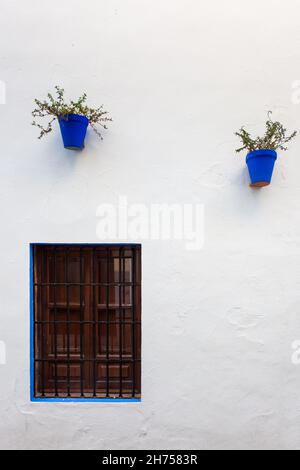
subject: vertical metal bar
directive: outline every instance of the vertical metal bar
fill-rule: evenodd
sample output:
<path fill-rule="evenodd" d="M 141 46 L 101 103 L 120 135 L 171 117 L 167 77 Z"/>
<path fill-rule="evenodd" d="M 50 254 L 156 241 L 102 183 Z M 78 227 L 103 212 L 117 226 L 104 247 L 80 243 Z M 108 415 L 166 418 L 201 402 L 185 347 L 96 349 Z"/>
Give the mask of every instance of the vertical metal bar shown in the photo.
<path fill-rule="evenodd" d="M 39 370 L 38 378 L 38 382 L 36 379 L 36 359 L 37 349 L 41 354 L 41 345 L 40 347 L 41 336 L 40 331 L 35 322 L 37 314 L 36 309 L 36 292 L 35 283 L 37 282 L 35 278 L 36 274 L 35 264 L 34 262 L 36 254 L 36 250 L 34 245 L 30 244 L 30 311 L 30 395 L 31 399 L 37 396 L 37 388 L 40 393 L 41 387 L 41 375 Z M 38 341 L 38 348 L 35 346 Z M 36 331 L 38 330 L 38 336 Z"/>
<path fill-rule="evenodd" d="M 65 276 L 66 286 L 67 308 L 67 396 L 69 397 L 71 396 L 70 389 L 70 305 L 69 284 L 69 247 L 66 248 L 65 257 Z"/>
<path fill-rule="evenodd" d="M 136 255 L 135 248 L 133 245 L 132 250 L 132 293 L 131 295 L 132 299 L 131 298 L 132 305 L 132 357 L 133 361 L 132 363 L 133 367 L 132 388 L 132 396 L 134 397 L 135 396 L 135 392 L 136 376 L 135 378 L 136 370 L 136 365 L 135 361 L 136 357 L 135 338 L 135 297 L 136 267 Z"/>
<path fill-rule="evenodd" d="M 119 396 L 122 397 L 122 372 L 123 350 L 123 344 L 122 340 L 123 328 L 122 322 L 123 322 L 122 296 L 122 282 L 123 284 L 123 291 L 124 289 L 124 258 L 122 263 L 121 255 L 122 253 L 122 248 L 120 248 L 119 251 L 119 306 L 119 359 L 120 363 L 119 376 L 120 374 L 119 381 L 120 379 L 119 386 Z M 122 271 L 122 267 L 123 265 L 123 269 Z"/>
<path fill-rule="evenodd" d="M 110 391 L 109 382 L 109 361 L 110 357 L 109 350 L 109 295 L 110 291 L 109 280 L 109 271 L 110 255 L 110 251 L 108 247 L 107 250 L 107 276 L 106 297 L 106 362 L 106 397 L 109 397 L 109 389 Z"/>
<path fill-rule="evenodd" d="M 81 397 L 84 397 L 84 368 L 85 364 L 84 359 L 84 350 L 83 352 L 84 344 L 84 326 L 83 297 L 83 250 L 81 246 L 80 249 L 80 360 L 80 383 Z"/>
<path fill-rule="evenodd" d="M 94 246 L 93 251 L 92 273 L 93 305 L 93 396 L 96 397 L 97 393 L 97 351 L 96 334 L 97 320 L 97 316 L 98 308 L 97 310 L 96 289 L 97 277 L 96 254 L 96 249 Z M 100 328 L 100 324 L 98 324 L 98 328 Z"/>
<path fill-rule="evenodd" d="M 42 370 L 41 383 L 41 394 L 43 398 L 45 395 L 45 360 L 44 362 L 45 356 L 45 345 L 44 324 L 45 317 L 44 306 L 44 288 L 43 283 L 45 282 L 44 278 L 45 264 L 45 257 L 44 248 L 41 248 L 41 303 L 41 318 L 42 322 L 41 327 L 42 331 L 41 337 L 42 335 L 41 342 L 41 356 L 42 362 L 41 366 Z"/>
<path fill-rule="evenodd" d="M 55 395 L 57 398 L 58 394 L 58 390 L 57 373 L 57 294 L 56 290 L 57 278 L 57 250 L 55 246 L 54 249 L 54 326 L 54 347 L 55 367 L 54 365 L 55 371 L 55 378 L 54 376 L 55 384 Z"/>

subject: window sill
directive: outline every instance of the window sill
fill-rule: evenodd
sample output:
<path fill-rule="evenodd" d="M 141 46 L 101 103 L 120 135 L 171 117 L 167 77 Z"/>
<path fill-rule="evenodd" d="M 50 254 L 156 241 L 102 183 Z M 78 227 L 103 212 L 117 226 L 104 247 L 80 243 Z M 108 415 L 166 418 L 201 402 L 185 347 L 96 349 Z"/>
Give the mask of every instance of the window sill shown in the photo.
<path fill-rule="evenodd" d="M 38 398 L 32 397 L 30 402 L 37 402 L 41 403 L 45 402 L 60 403 L 111 403 L 138 403 L 142 402 L 142 398 L 115 398 L 117 399 L 111 398 L 94 398 L 96 399 L 88 398 Z"/>

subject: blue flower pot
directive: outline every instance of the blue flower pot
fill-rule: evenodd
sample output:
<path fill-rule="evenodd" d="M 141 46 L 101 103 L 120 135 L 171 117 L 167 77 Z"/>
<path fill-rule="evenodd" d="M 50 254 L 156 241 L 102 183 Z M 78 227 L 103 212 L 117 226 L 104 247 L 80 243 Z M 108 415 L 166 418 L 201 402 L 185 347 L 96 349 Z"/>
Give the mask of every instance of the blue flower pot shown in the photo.
<path fill-rule="evenodd" d="M 246 160 L 250 176 L 251 182 L 250 186 L 255 187 L 263 187 L 269 185 L 271 181 L 275 162 L 277 158 L 277 154 L 276 151 L 269 149 L 262 149 L 251 152 L 247 155 Z"/>
<path fill-rule="evenodd" d="M 64 145 L 65 148 L 75 150 L 82 150 L 84 147 L 84 142 L 86 134 L 89 121 L 85 116 L 74 114 L 70 114 L 65 116 L 58 119 Z"/>

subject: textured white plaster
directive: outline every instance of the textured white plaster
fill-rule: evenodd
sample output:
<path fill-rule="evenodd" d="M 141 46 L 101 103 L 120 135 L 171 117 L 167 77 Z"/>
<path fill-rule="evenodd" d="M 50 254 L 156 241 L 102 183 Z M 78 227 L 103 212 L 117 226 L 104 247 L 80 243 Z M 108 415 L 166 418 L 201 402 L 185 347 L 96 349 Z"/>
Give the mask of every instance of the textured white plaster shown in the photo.
<path fill-rule="evenodd" d="M 201 2 L 194 0 L 70 0 L 45 2 L 38 0 L 1 0 L 0 35 L 0 81 L 6 85 L 6 103 L 0 106 L 1 152 L 0 212 L 1 216 L 0 337 L 7 345 L 7 365 L 0 365 L 0 449 L 131 449 L 135 448 L 254 449 L 299 449 L 300 409 L 300 366 L 292 365 L 293 341 L 300 339 L 300 182 L 299 138 L 287 154 L 280 154 L 271 186 L 260 191 L 251 190 L 243 156 L 235 156 L 236 141 L 233 134 L 243 123 L 260 132 L 269 109 L 291 129 L 300 127 L 300 106 L 292 104 L 293 83 L 300 79 L 300 1 L 256 0 L 247 3 L 236 0 Z M 100 203 L 118 203 L 119 194 L 126 195 L 131 203 L 192 203 L 205 205 L 205 245 L 203 251 L 188 253 L 181 242 L 145 242 L 143 246 L 143 402 L 139 404 L 65 404 L 33 403 L 29 402 L 29 243 L 38 241 L 57 242 L 98 242 L 96 210 Z M 37 130 L 30 125 L 34 97 L 41 98 L 58 83 L 73 97 L 87 90 L 91 104 L 103 103 L 115 120 L 101 142 L 90 130 L 84 151 L 78 154 L 63 149 L 58 128 L 45 140 L 37 141 Z"/>

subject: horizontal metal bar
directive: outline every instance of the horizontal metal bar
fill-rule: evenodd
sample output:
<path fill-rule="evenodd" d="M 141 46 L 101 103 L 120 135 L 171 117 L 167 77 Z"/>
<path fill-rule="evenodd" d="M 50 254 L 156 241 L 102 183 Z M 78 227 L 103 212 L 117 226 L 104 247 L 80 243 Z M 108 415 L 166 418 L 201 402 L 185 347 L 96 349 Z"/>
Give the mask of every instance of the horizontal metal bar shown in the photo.
<path fill-rule="evenodd" d="M 108 308 L 109 310 L 128 310 L 132 308 L 132 305 L 128 304 L 121 306 L 121 309 L 120 309 L 119 305 L 110 305 Z M 63 302 L 61 302 L 56 304 L 57 309 L 66 309 L 67 307 L 67 303 Z M 80 309 L 80 304 L 76 304 L 72 303 L 74 304 L 70 304 L 70 309 L 77 310 L 75 309 Z M 98 310 L 105 310 L 107 309 L 104 304 L 97 304 L 97 306 L 96 306 Z M 55 303 L 52 302 L 48 303 L 48 308 L 50 309 L 54 308 L 54 304 Z M 85 304 L 83 301 L 83 306 L 85 306 Z"/>
<path fill-rule="evenodd" d="M 79 321 L 73 320 L 65 320 L 67 321 L 61 320 L 49 320 L 41 321 L 37 320 L 33 323 L 38 324 L 80 324 L 92 324 L 90 325 L 99 324 L 105 324 L 107 323 L 106 319 L 105 321 L 97 321 L 95 322 L 91 320 L 92 321 L 84 320 L 83 321 L 77 320 Z M 126 324 L 130 325 L 135 324 L 141 325 L 141 321 L 134 321 L 130 320 L 126 321 L 126 320 L 121 322 L 123 326 L 125 324 Z M 119 320 L 115 321 L 109 321 L 110 324 L 120 324 Z"/>
<path fill-rule="evenodd" d="M 34 283 L 34 286 L 37 287 L 53 286 L 58 287 L 82 286 L 93 287 L 102 286 L 106 287 L 108 286 L 115 287 L 122 286 L 120 287 L 126 286 L 130 287 L 137 286 L 141 286 L 141 284 L 139 283 L 133 283 L 129 282 L 119 283 L 116 282 L 112 283 L 74 283 L 76 282 L 70 283 L 66 283 L 68 282 L 62 283 L 58 283 L 53 282 L 49 283 Z"/>
<path fill-rule="evenodd" d="M 35 358 L 34 361 L 36 362 L 63 363 L 67 364 L 68 363 L 78 364 L 82 362 L 86 362 L 109 363 L 118 364 L 121 362 L 124 364 L 129 363 L 137 362 L 141 362 L 141 359 L 135 359 L 135 360 L 124 358 L 122 361 L 119 359 L 93 359 L 95 358 L 89 359 L 79 359 L 81 358 L 75 359 L 69 359 L 71 360 L 58 358 L 56 359 L 43 359 Z"/>
<path fill-rule="evenodd" d="M 70 379 L 70 381 L 69 382 L 67 378 L 60 379 L 58 378 L 57 382 L 59 383 L 57 384 L 63 385 L 68 384 L 68 382 L 72 384 L 80 384 L 80 379 Z M 110 378 L 110 383 L 117 384 L 119 384 L 119 377 L 115 378 Z M 106 383 L 106 379 L 104 378 L 100 379 L 97 379 L 96 382 L 99 385 L 101 385 L 101 383 Z M 132 381 L 129 377 L 129 379 L 124 378 L 123 381 L 126 385 L 126 383 L 131 383 Z"/>
<path fill-rule="evenodd" d="M 142 399 L 134 398 L 94 398 L 89 397 L 85 398 L 81 397 L 75 398 L 45 398 L 39 397 L 41 398 L 31 398 L 32 403 L 33 402 L 50 402 L 63 403 L 67 402 L 72 403 L 93 403 L 97 402 L 102 403 L 138 403 L 142 401 Z"/>
<path fill-rule="evenodd" d="M 117 249 L 119 249 L 119 247 L 130 247 L 132 246 L 136 247 L 140 247 L 143 245 L 140 243 L 117 243 L 119 244 L 113 243 L 91 243 L 93 242 L 87 243 L 79 243 L 81 242 L 75 243 L 66 242 L 64 243 L 60 242 L 54 243 L 56 242 L 30 242 L 29 245 L 32 246 L 37 246 L 50 247 L 54 246 L 61 247 L 75 247 L 79 246 L 86 247 L 94 247 L 98 248 L 105 247 L 109 247 Z"/>
<path fill-rule="evenodd" d="M 133 256 L 131 255 L 121 257 L 117 256 L 118 255 L 113 256 L 110 254 L 108 258 L 109 261 L 120 259 L 123 260 L 133 260 Z M 95 254 L 97 255 L 97 260 L 107 260 L 107 257 L 101 254 L 103 253 L 99 251 Z M 74 251 L 73 253 L 73 257 L 74 256 L 79 258 L 79 253 L 80 247 L 78 247 L 78 252 Z M 59 249 L 57 249 L 57 252 L 59 256 L 61 252 L 62 257 L 63 255 L 64 257 L 65 251 L 63 250 L 59 251 Z M 51 253 L 53 250 L 54 252 L 54 249 L 50 249 L 47 251 Z M 70 255 L 72 256 L 72 252 L 70 249 Z M 83 254 L 85 252 L 84 248 L 83 250 Z M 90 251 L 86 250 L 87 253 Z"/>

